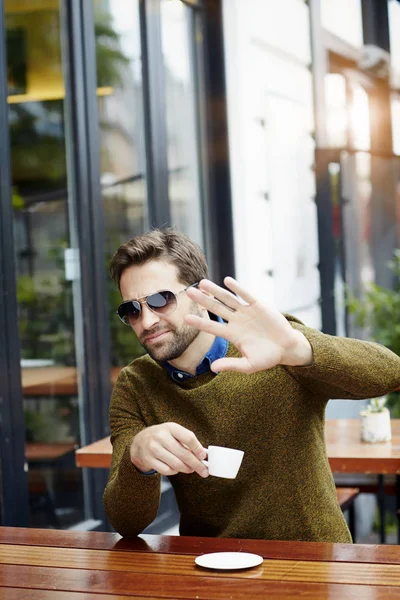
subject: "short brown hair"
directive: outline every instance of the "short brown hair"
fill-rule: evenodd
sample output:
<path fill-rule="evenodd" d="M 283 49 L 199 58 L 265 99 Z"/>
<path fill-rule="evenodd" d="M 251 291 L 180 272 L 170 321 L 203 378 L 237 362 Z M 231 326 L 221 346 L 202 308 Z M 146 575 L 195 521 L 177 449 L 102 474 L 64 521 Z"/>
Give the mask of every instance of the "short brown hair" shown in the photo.
<path fill-rule="evenodd" d="M 112 258 L 110 265 L 110 276 L 119 287 L 122 274 L 129 267 L 135 265 L 141 265 L 152 260 L 164 260 L 176 266 L 178 271 L 178 277 L 181 283 L 189 285 L 208 277 L 208 268 L 205 256 L 199 245 L 192 241 L 187 235 L 172 228 L 153 229 L 142 235 L 136 236 L 120 246 Z"/>

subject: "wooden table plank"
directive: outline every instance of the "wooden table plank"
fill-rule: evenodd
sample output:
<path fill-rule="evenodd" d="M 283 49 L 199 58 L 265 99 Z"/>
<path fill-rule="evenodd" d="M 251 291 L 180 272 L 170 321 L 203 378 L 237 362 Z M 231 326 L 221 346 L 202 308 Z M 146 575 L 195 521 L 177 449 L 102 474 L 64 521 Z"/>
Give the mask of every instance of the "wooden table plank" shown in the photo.
<path fill-rule="evenodd" d="M 171 554 L 202 554 L 215 551 L 239 551 L 252 552 L 267 558 L 275 558 L 290 559 L 294 556 L 299 560 L 306 560 L 377 563 L 386 564 L 400 564 L 400 547 L 395 545 L 379 545 L 339 544 L 315 542 L 268 541 L 262 540 L 248 540 L 232 538 L 213 538 L 182 536 L 148 535 L 144 534 L 134 539 L 123 538 L 117 533 L 69 531 L 5 527 L 0 527 L 0 543 L 55 547 L 147 552 L 155 552 Z"/>
<path fill-rule="evenodd" d="M 55 366 L 30 368 L 22 368 L 22 382 L 23 392 L 25 397 L 44 396 L 56 396 L 69 395 L 74 396 L 78 395 L 78 375 L 76 367 L 71 367 L 59 365 Z M 111 383 L 115 384 L 122 367 L 112 367 L 110 374 Z"/>
<path fill-rule="evenodd" d="M 22 368 L 22 384 L 24 396 L 39 396 L 68 395 L 77 395 L 77 367 L 55 366 L 50 367 Z"/>
<path fill-rule="evenodd" d="M 46 529 L 14 527 L 0 527 L 0 544 L 14 544 L 56 547 L 63 547 L 97 549 L 107 550 L 113 548 L 118 542 L 122 541 L 121 536 L 116 533 L 84 531 L 70 531 Z M 131 540 L 126 540 L 128 543 L 128 549 L 135 549 L 143 551 L 149 546 L 142 538 L 135 538 Z M 154 536 L 156 539 L 160 536 Z"/>
<path fill-rule="evenodd" d="M 155 552 L 167 554 L 186 554 L 195 555 L 218 551 L 237 551 L 252 552 L 267 558 L 293 559 L 304 560 L 386 564 L 400 564 L 400 547 L 396 545 L 381 545 L 339 544 L 316 542 L 304 542 L 253 540 L 230 538 L 213 538 L 182 536 L 148 535 L 144 534 L 134 539 L 123 538 L 117 533 L 69 531 L 5 527 L 0 527 L 0 543 L 53 547 L 110 550 L 129 552 Z"/>
<path fill-rule="evenodd" d="M 43 442 L 27 442 L 25 448 L 25 455 L 28 462 L 32 463 L 36 462 L 57 460 L 69 452 L 72 452 L 77 446 L 77 444 L 72 442 L 49 443 Z"/>
<path fill-rule="evenodd" d="M 375 474 L 400 474 L 400 419 L 391 419 L 392 438 L 391 442 L 375 443 L 369 443 L 361 442 L 360 425 L 360 419 L 327 419 L 325 430 L 326 447 L 330 465 L 333 472 Z"/>
<path fill-rule="evenodd" d="M 111 464 L 112 448 L 109 436 L 93 443 L 81 448 L 76 451 L 76 465 L 79 467 L 109 468 Z"/>
<path fill-rule="evenodd" d="M 195 555 L 172 555 L 152 553 L 88 550 L 66 548 L 48 548 L 33 546 L 0 545 L 0 565 L 26 565 L 40 567 L 55 567 L 65 569 L 73 569 L 127 572 L 144 574 L 149 573 L 192 577 L 198 575 L 199 568 L 194 563 Z M 250 570 L 239 570 L 234 572 L 202 570 L 209 577 L 244 579 L 248 578 L 273 581 L 296 581 L 322 583 L 367 584 L 400 587 L 400 567 L 396 565 L 387 565 L 367 563 L 344 563 L 272 559 L 265 559 L 261 565 Z"/>
<path fill-rule="evenodd" d="M 218 538 L 195 538 L 183 536 L 159 536 L 142 534 L 140 537 L 146 542 L 149 551 L 184 554 L 201 554 L 218 551 L 237 551 L 252 552 L 267 558 L 291 559 L 294 555 L 298 560 L 307 560 L 393 564 L 400 564 L 400 547 L 396 545 L 376 545 L 346 544 L 314 542 L 302 542 L 271 540 L 253 540 Z M 123 538 L 115 545 L 115 549 L 128 549 L 133 540 Z"/>
<path fill-rule="evenodd" d="M 86 593 L 66 591 L 44 590 L 40 589 L 36 590 L 31 590 L 23 588 L 0 588 L 0 600 L 11 600 L 125 600 L 129 596 L 124 595 L 106 594 L 100 594 L 88 592 Z M 135 600 L 160 600 L 160 596 L 135 596 Z M 171 596 L 170 600 L 179 600 L 172 598 Z"/>
<path fill-rule="evenodd" d="M 268 598 L 278 598 L 282 600 L 295 599 L 321 600 L 325 598 L 332 600 L 359 600 L 364 598 L 382 600 L 400 598 L 400 588 L 387 586 L 330 584 L 326 583 L 308 583 L 284 581 L 266 581 L 251 577 L 245 578 L 169 575 L 154 573 L 123 573 L 116 571 L 94 571 L 11 565 L 2 565 L 0 569 L 0 587 L 48 590 L 51 583 L 51 590 L 64 591 L 125 595 L 136 598 L 141 596 L 150 597 L 207 600 L 225 600 L 230 597 L 239 600 L 256 600 Z"/>

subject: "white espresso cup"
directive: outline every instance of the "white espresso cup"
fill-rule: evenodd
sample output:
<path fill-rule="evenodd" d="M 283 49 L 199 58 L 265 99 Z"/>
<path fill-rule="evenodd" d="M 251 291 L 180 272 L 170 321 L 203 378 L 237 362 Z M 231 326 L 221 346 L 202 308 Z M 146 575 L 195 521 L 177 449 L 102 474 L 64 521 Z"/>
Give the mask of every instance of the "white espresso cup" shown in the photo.
<path fill-rule="evenodd" d="M 241 465 L 244 454 L 244 451 L 218 446 L 209 446 L 207 450 L 208 454 L 208 459 L 202 461 L 208 468 L 210 475 L 218 477 L 232 479 L 236 478 L 238 472 Z"/>

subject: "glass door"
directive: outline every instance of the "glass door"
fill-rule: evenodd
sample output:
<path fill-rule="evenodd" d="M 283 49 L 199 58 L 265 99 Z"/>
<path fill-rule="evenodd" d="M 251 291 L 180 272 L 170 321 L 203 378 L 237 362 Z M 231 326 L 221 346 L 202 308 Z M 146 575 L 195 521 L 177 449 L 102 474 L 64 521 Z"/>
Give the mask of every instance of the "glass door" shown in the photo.
<path fill-rule="evenodd" d="M 388 265 L 393 258 L 394 250 L 400 246 L 400 158 L 392 152 L 376 151 L 372 143 L 372 131 L 378 117 L 383 120 L 371 101 L 371 96 L 382 83 L 371 79 L 354 70 L 337 68 L 336 72 L 328 73 L 325 79 L 327 103 L 327 128 L 329 149 L 319 150 L 321 165 L 318 170 L 321 180 L 327 179 L 321 189 L 326 188 L 326 201 L 319 201 L 320 219 L 328 219 L 331 225 L 328 239 L 331 235 L 330 246 L 323 241 L 321 245 L 321 260 L 325 262 L 325 272 L 330 273 L 331 305 L 325 304 L 335 314 L 335 334 L 362 338 L 369 333 L 356 325 L 354 319 L 350 318 L 346 307 L 349 292 L 358 299 L 363 298 L 367 289 L 374 284 L 391 289 L 394 284 L 392 271 Z"/>
<path fill-rule="evenodd" d="M 61 46 L 60 6 L 58 0 L 5 0 L 9 119 L 11 154 L 13 218 L 24 415 L 25 421 L 25 453 L 28 478 L 31 526 L 39 527 L 69 528 L 84 519 L 83 482 L 81 470 L 75 467 L 74 451 L 81 441 L 80 415 L 81 404 L 75 342 L 75 321 L 72 282 L 75 265 L 68 260 L 70 241 L 64 102 L 65 92 Z"/>

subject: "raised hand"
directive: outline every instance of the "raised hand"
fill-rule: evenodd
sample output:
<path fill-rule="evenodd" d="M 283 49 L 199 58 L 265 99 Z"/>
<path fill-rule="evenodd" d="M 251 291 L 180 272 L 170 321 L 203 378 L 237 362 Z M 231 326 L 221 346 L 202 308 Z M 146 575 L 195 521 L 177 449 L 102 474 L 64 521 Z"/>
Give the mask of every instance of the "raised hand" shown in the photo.
<path fill-rule="evenodd" d="M 225 277 L 224 282 L 230 292 L 208 280 L 202 280 L 197 289 L 192 287 L 187 290 L 187 295 L 193 300 L 211 312 L 221 317 L 227 323 L 223 324 L 193 315 L 184 316 L 186 323 L 200 330 L 218 336 L 223 337 L 233 344 L 241 353 L 242 358 L 223 358 L 216 361 L 210 367 L 215 372 L 231 370 L 246 373 L 252 373 L 279 365 L 304 366 L 312 363 L 313 357 L 311 345 L 303 334 L 297 330 L 293 329 L 285 317 L 277 311 L 262 304 L 244 289 L 231 277 Z"/>
<path fill-rule="evenodd" d="M 169 476 L 179 473 L 191 473 L 196 472 L 203 477 L 208 477 L 208 469 L 201 461 L 206 458 L 207 453 L 193 432 L 176 423 L 171 422 L 148 427 L 143 430 L 134 437 L 130 450 L 131 461 L 139 471 L 145 472 L 154 470 L 162 475 Z"/>

